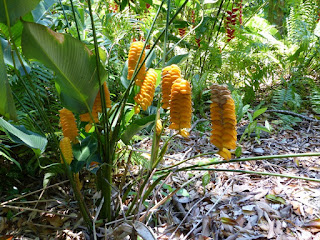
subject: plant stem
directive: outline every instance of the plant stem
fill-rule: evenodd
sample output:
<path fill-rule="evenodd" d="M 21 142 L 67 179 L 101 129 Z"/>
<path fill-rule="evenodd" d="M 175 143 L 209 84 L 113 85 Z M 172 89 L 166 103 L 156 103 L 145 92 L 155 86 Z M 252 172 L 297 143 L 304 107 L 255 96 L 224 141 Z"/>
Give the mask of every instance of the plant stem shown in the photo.
<path fill-rule="evenodd" d="M 250 174 L 261 175 L 272 176 L 288 178 L 299 179 L 303 180 L 316 182 L 320 182 L 320 179 L 311 178 L 305 177 L 296 176 L 292 175 L 280 174 L 276 173 L 264 172 L 260 172 L 244 170 L 230 169 L 224 169 L 206 168 L 195 168 L 191 170 L 200 171 L 211 171 L 230 172 L 234 172 Z"/>
<path fill-rule="evenodd" d="M 104 141 L 99 142 L 102 150 L 103 148 L 102 155 L 103 161 L 105 164 L 101 167 L 97 176 L 102 191 L 102 195 L 104 199 L 104 202 L 101 211 L 102 218 L 106 218 L 111 222 L 111 199 L 112 185 L 111 187 L 112 181 L 112 175 L 113 155 L 110 150 L 110 142 L 106 139 L 110 132 L 106 132 L 107 126 L 106 100 L 105 102 L 106 97 L 101 79 L 99 65 L 100 67 L 100 59 L 98 46 L 95 28 L 93 15 L 92 10 L 91 0 L 88 0 L 89 13 L 92 27 L 94 42 L 96 60 L 97 74 L 99 85 L 101 99 L 102 113 L 102 123 L 104 135 Z M 104 184 L 106 180 L 108 184 Z"/>
<path fill-rule="evenodd" d="M 316 152 L 312 153 L 307 153 L 295 154 L 275 155 L 263 156 L 255 157 L 232 159 L 228 161 L 224 160 L 225 161 L 216 161 L 203 164 L 198 164 L 190 166 L 184 167 L 177 170 L 179 171 L 189 170 L 197 167 L 202 167 L 206 166 L 215 165 L 226 163 L 243 162 L 249 161 L 264 160 L 279 158 L 299 157 L 301 157 L 320 156 L 320 152 Z M 170 169 L 174 168 L 192 158 L 188 159 L 184 160 L 174 165 L 158 171 L 159 174 L 161 174 L 165 171 L 170 171 Z M 205 154 L 200 154 L 198 155 L 191 158 L 199 157 Z"/>
<path fill-rule="evenodd" d="M 70 0 L 70 2 L 72 9 L 73 14 L 75 23 L 78 36 L 78 38 L 81 42 L 80 32 L 79 31 L 78 23 L 76 17 L 75 8 L 74 10 L 73 0 Z"/>

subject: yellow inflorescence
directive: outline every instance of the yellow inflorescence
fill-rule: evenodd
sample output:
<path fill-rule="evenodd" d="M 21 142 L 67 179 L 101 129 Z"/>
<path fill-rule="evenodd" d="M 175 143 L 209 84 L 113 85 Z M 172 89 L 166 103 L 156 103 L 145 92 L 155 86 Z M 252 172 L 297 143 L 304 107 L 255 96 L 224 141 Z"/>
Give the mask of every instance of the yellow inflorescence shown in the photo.
<path fill-rule="evenodd" d="M 156 123 L 156 134 L 158 137 L 161 133 L 163 126 L 162 127 L 162 122 L 159 118 Z"/>
<path fill-rule="evenodd" d="M 184 128 L 191 128 L 192 103 L 191 98 L 191 86 L 189 82 L 181 78 L 176 80 L 173 84 L 171 89 L 170 112 L 170 119 L 171 123 L 169 127 L 169 128 L 173 129 L 180 130 Z"/>
<path fill-rule="evenodd" d="M 60 110 L 59 111 L 60 118 L 60 122 L 62 129 L 63 135 L 64 137 L 68 137 L 73 143 L 77 143 L 78 142 L 76 138 L 78 135 L 78 131 L 75 118 L 72 112 L 65 108 L 64 108 Z"/>
<path fill-rule="evenodd" d="M 235 149 L 236 147 L 237 134 L 236 129 L 236 120 L 234 100 L 232 98 L 230 92 L 226 86 L 221 86 L 217 84 L 213 84 L 211 87 L 211 100 L 212 102 L 210 106 L 211 118 L 212 129 L 211 133 L 210 142 L 216 146 L 219 150 L 218 154 L 220 154 L 223 158 L 227 160 L 231 159 L 231 152 L 227 149 Z"/>
<path fill-rule="evenodd" d="M 132 77 L 136 66 L 138 62 L 139 57 L 143 48 L 144 43 L 140 41 L 136 41 L 138 42 L 133 42 L 130 47 L 128 58 L 128 74 L 127 79 L 131 80 Z M 142 66 L 135 79 L 135 84 L 138 86 L 142 86 L 142 83 L 145 77 L 146 68 L 144 63 Z M 143 52 L 141 59 L 139 64 L 141 64 L 145 57 L 145 52 Z"/>
<path fill-rule="evenodd" d="M 157 78 L 157 74 L 155 70 L 153 69 L 149 69 L 146 74 L 146 76 L 141 87 L 140 92 L 136 95 L 134 99 L 137 104 L 140 105 L 143 110 L 146 111 L 147 109 L 151 104 L 153 100 L 155 89 L 156 82 Z"/>
<path fill-rule="evenodd" d="M 190 132 L 186 129 L 181 129 L 179 133 L 180 133 L 181 136 L 185 138 L 189 138 L 190 134 Z"/>
<path fill-rule="evenodd" d="M 169 109 L 170 105 L 171 89 L 173 82 L 178 79 L 181 78 L 181 71 L 179 67 L 177 65 L 173 64 L 164 68 L 162 71 L 162 108 L 165 109 Z"/>
<path fill-rule="evenodd" d="M 68 137 L 64 137 L 60 142 L 61 156 L 61 163 L 63 163 L 63 160 L 62 155 L 63 155 L 65 160 L 68 165 L 70 165 L 73 159 L 73 156 L 71 143 L 69 138 Z"/>
<path fill-rule="evenodd" d="M 101 112 L 102 112 L 101 99 L 100 91 L 99 91 L 95 99 L 92 110 L 92 115 L 95 123 L 99 122 L 98 113 Z M 106 106 L 107 108 L 111 108 L 111 106 L 110 93 L 106 84 L 106 82 L 104 82 L 103 86 L 105 97 L 106 102 Z M 83 122 L 92 122 L 89 113 L 85 113 L 80 115 L 80 120 Z"/>

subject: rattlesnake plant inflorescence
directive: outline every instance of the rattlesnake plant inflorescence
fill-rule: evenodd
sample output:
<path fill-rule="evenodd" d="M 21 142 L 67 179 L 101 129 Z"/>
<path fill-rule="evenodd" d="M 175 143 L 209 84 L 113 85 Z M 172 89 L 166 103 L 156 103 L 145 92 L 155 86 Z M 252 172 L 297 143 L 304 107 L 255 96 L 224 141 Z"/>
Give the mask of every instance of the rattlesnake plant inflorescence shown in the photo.
<path fill-rule="evenodd" d="M 102 112 L 101 97 L 100 91 L 99 91 L 95 99 L 92 110 L 91 114 L 95 123 L 99 122 L 98 113 L 101 112 Z M 88 122 L 90 123 L 86 126 L 86 132 L 88 132 L 87 130 L 90 130 L 92 121 L 89 113 L 85 113 L 80 115 L 80 121 L 84 122 Z M 111 107 L 110 93 L 106 84 L 104 81 L 103 88 L 105 96 L 106 107 L 108 108 L 112 108 Z"/>
<path fill-rule="evenodd" d="M 178 79 L 181 78 L 181 71 L 179 67 L 177 65 L 173 64 L 164 68 L 162 71 L 162 108 L 165 109 L 169 109 L 170 105 L 171 89 L 173 82 Z"/>
<path fill-rule="evenodd" d="M 231 152 L 227 149 L 235 149 L 236 147 L 237 134 L 236 129 L 236 121 L 235 108 L 234 101 L 231 96 L 231 93 L 226 86 L 221 86 L 217 84 L 213 84 L 211 87 L 211 100 L 212 102 L 210 106 L 211 118 L 212 129 L 211 133 L 210 142 L 216 146 L 219 150 L 218 154 L 220 154 L 224 159 L 229 160 L 231 159 Z"/>
<path fill-rule="evenodd" d="M 170 110 L 170 119 L 171 123 L 169 127 L 170 129 L 174 129 L 179 130 L 179 131 L 181 135 L 181 131 L 185 128 L 191 128 L 192 105 L 191 96 L 191 86 L 189 82 L 183 79 L 179 78 L 179 79 L 175 80 L 173 84 L 171 89 Z M 182 135 L 186 135 L 184 130 Z"/>
<path fill-rule="evenodd" d="M 128 56 L 128 74 L 127 79 L 131 80 L 132 77 L 136 66 L 138 62 L 139 57 L 142 51 L 144 43 L 140 41 L 136 41 L 138 42 L 132 42 L 130 48 Z M 135 79 L 135 84 L 138 86 L 142 86 L 142 83 L 145 77 L 146 68 L 145 63 L 142 66 Z M 145 57 L 145 52 L 143 52 L 141 59 L 139 64 L 141 64 Z"/>
<path fill-rule="evenodd" d="M 73 156 L 71 143 L 69 138 L 67 137 L 63 137 L 59 144 L 61 152 L 61 163 L 63 163 L 63 161 L 62 154 L 67 164 L 70 165 L 73 159 Z"/>
<path fill-rule="evenodd" d="M 147 109 L 151 104 L 153 100 L 155 89 L 155 87 L 158 75 L 156 71 L 153 69 L 149 69 L 146 74 L 146 76 L 142 84 L 140 91 L 135 97 L 134 99 L 137 104 L 137 106 L 135 108 L 135 112 L 138 113 L 139 113 L 140 110 L 140 106 L 145 112 Z"/>
<path fill-rule="evenodd" d="M 78 141 L 76 137 L 78 136 L 78 131 L 76 121 L 73 113 L 69 110 L 65 108 L 59 110 L 60 120 L 60 124 L 62 128 L 63 135 L 64 137 L 68 137 L 73 143 L 77 143 Z"/>

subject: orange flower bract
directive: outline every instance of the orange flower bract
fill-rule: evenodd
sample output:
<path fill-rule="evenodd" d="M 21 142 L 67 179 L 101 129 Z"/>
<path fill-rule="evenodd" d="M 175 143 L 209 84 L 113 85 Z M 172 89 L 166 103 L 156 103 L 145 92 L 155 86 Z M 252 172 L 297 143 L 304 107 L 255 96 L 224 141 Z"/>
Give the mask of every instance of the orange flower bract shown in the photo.
<path fill-rule="evenodd" d="M 165 109 L 169 109 L 170 105 L 171 89 L 173 82 L 178 79 L 181 78 L 181 71 L 179 67 L 177 65 L 173 64 L 164 68 L 162 71 L 162 108 Z"/>
<path fill-rule="evenodd" d="M 92 115 L 95 123 L 99 122 L 98 115 L 99 112 L 102 112 L 101 97 L 100 91 L 99 91 L 95 99 L 92 110 Z M 111 108 L 111 107 L 110 93 L 105 81 L 104 81 L 103 88 L 105 96 L 106 106 L 107 108 Z M 85 113 L 80 115 L 80 121 L 85 122 L 92 122 L 91 118 L 89 113 Z"/>
<path fill-rule="evenodd" d="M 146 76 L 142 84 L 140 91 L 135 97 L 134 99 L 137 104 L 140 105 L 143 110 L 146 111 L 147 109 L 151 104 L 153 100 L 155 89 L 155 88 L 157 77 L 158 76 L 155 70 L 153 69 L 149 69 L 146 74 Z"/>
<path fill-rule="evenodd" d="M 211 133 L 210 142 L 216 146 L 219 150 L 218 154 L 222 156 L 224 159 L 229 160 L 231 159 L 231 152 L 227 149 L 235 149 L 236 147 L 237 136 L 236 127 L 237 122 L 236 121 L 235 108 L 234 101 L 231 96 L 231 93 L 226 86 L 221 86 L 217 84 L 213 84 L 211 87 L 211 100 L 212 102 L 210 106 L 211 123 L 212 129 Z"/>
<path fill-rule="evenodd" d="M 128 56 L 128 72 L 127 79 L 131 80 L 132 77 L 136 66 L 138 64 L 138 60 L 143 48 L 144 43 L 140 41 L 138 41 L 131 43 L 131 44 Z M 135 84 L 138 86 L 142 86 L 142 83 L 145 77 L 146 68 L 145 63 L 144 63 L 136 76 L 135 80 Z M 143 52 L 141 59 L 139 64 L 141 64 L 145 57 L 145 52 Z"/>
<path fill-rule="evenodd" d="M 73 156 L 71 143 L 69 138 L 68 137 L 64 137 L 60 142 L 59 147 L 60 145 L 61 155 L 61 163 L 63 163 L 63 161 L 62 154 L 67 164 L 70 165 L 73 159 Z"/>
<path fill-rule="evenodd" d="M 62 128 L 63 135 L 64 137 L 68 137 L 73 143 L 77 143 L 78 142 L 76 138 L 78 135 L 78 131 L 76 121 L 73 113 L 69 110 L 65 108 L 59 110 L 60 119 L 60 123 Z"/>
<path fill-rule="evenodd" d="M 169 127 L 171 129 L 180 130 L 184 128 L 191 128 L 192 107 L 191 94 L 191 86 L 189 82 L 183 79 L 179 78 L 173 84 L 171 89 L 170 112 L 170 119 L 171 123 Z"/>

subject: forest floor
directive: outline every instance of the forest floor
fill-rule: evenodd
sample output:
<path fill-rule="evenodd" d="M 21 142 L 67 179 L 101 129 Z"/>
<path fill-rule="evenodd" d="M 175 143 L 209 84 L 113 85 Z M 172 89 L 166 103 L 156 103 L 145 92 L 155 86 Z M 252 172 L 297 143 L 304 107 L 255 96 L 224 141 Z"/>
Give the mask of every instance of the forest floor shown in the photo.
<path fill-rule="evenodd" d="M 158 239 L 194 239 L 205 240 L 212 239 L 243 240 L 252 239 L 303 240 L 320 239 L 320 183 L 298 179 L 229 172 L 205 171 L 175 172 L 165 183 L 173 188 L 184 186 L 184 194 L 177 194 L 170 200 L 159 207 L 148 224 Z M 89 239 L 83 221 L 77 217 L 78 209 L 67 181 L 54 180 L 46 189 L 42 189 L 42 178 L 29 187 L 34 191 L 29 195 L 6 204 L 5 208 L 0 207 L 0 240 L 7 239 Z M 303 121 L 293 130 L 277 130 L 270 134 L 262 136 L 258 144 L 253 138 L 242 141 L 242 157 L 300 153 L 320 152 L 320 124 Z M 216 168 L 225 169 L 238 169 L 252 171 L 278 173 L 320 179 L 320 157 L 302 157 L 227 163 L 221 164 Z M 169 148 L 163 166 L 168 166 L 201 153 L 212 152 L 216 150 L 209 142 L 209 134 L 203 134 L 195 129 L 187 140 L 179 137 L 175 138 Z M 100 222 L 96 222 L 97 239 L 115 239 L 115 232 L 124 229 L 123 220 L 114 224 L 106 225 Z M 86 200 L 95 209 L 94 201 L 98 193 L 94 191 L 91 185 L 90 176 L 85 176 L 90 178 L 86 180 L 83 189 L 87 196 Z M 218 155 L 210 155 L 196 158 L 186 162 L 182 166 L 187 166 L 208 161 Z M 150 140 L 144 140 L 135 146 L 140 149 L 150 149 Z M 159 191 L 156 202 L 165 196 Z M 5 196 L 1 196 L 0 202 L 4 202 Z M 207 176 L 204 185 L 204 174 Z M 10 220 L 6 217 L 11 213 Z M 103 238 L 107 235 L 113 237 Z"/>

